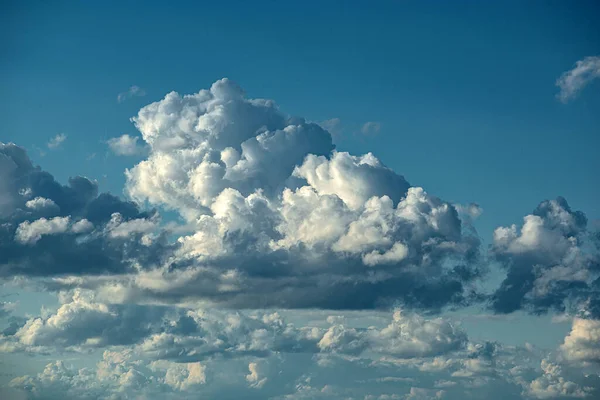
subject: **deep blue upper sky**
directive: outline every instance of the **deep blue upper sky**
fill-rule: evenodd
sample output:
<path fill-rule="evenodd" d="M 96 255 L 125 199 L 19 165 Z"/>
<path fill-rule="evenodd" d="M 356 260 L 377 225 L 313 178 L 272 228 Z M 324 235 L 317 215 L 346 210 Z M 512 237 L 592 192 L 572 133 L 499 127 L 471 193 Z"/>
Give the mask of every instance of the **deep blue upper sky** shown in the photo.
<path fill-rule="evenodd" d="M 450 2 L 382 1 L 369 5 L 347 1 L 267 2 L 107 2 L 84 1 L 49 3 L 12 2 L 0 18 L 2 34 L 0 71 L 2 138 L 29 148 L 32 157 L 62 180 L 79 173 L 99 180 L 104 188 L 120 194 L 123 184 L 123 170 L 135 161 L 107 155 L 105 140 L 113 136 L 137 133 L 129 120 L 143 104 L 160 99 L 171 90 L 186 94 L 208 87 L 215 80 L 226 76 L 240 84 L 250 96 L 275 99 L 284 111 L 316 121 L 340 118 L 344 132 L 335 139 L 338 149 L 358 154 L 370 151 L 411 182 L 451 202 L 478 202 L 485 210 L 478 226 L 487 240 L 494 226 L 518 221 L 542 199 L 565 195 L 573 208 L 585 211 L 592 220 L 600 217 L 598 174 L 600 167 L 599 149 L 600 93 L 595 82 L 576 99 L 565 105 L 557 100 L 555 80 L 578 60 L 600 52 L 600 14 L 597 2 Z M 60 132 L 69 135 L 63 150 L 49 152 L 42 158 L 36 148 L 45 148 L 46 141 Z M 132 85 L 140 86 L 148 94 L 119 104 L 115 96 Z M 367 120 L 381 123 L 380 133 L 366 137 L 357 133 Z"/>

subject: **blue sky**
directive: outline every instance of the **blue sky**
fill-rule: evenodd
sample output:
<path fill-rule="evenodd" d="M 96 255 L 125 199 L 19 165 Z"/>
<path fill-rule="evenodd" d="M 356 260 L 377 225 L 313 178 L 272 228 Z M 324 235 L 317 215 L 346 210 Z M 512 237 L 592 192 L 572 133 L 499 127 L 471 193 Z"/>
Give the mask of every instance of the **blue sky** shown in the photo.
<path fill-rule="evenodd" d="M 578 360 L 566 337 L 595 327 L 598 256 L 600 143 L 600 7 L 593 1 L 502 2 L 382 1 L 371 4 L 356 1 L 254 2 L 51 2 L 5 1 L 0 14 L 0 117 L 4 124 L 0 143 L 14 143 L 27 152 L 25 156 L 65 186 L 70 176 L 85 176 L 121 199 L 68 202 L 69 189 L 48 192 L 31 182 L 31 198 L 18 191 L 12 169 L 0 170 L 0 219 L 11 233 L 0 247 L 2 293 L 9 294 L 4 325 L 18 324 L 21 334 L 4 335 L 0 347 L 22 371 L 11 372 L 1 383 L 13 380 L 11 396 L 36 395 L 31 386 L 76 397 L 87 391 L 71 382 L 49 389 L 41 373 L 47 360 L 35 353 L 58 354 L 93 368 L 104 351 L 131 352 L 131 358 L 154 362 L 147 371 L 172 371 L 152 382 L 163 382 L 149 398 L 172 388 L 176 396 L 200 385 L 210 398 L 223 389 L 216 373 L 201 371 L 250 369 L 251 378 L 240 375 L 256 398 L 290 395 L 316 398 L 305 378 L 318 375 L 319 362 L 294 375 L 285 367 L 295 355 L 280 349 L 258 360 L 269 385 L 252 376 L 252 355 L 244 354 L 229 363 L 210 356 L 197 360 L 202 367 L 152 356 L 139 350 L 150 334 L 122 343 L 115 338 L 51 347 L 52 340 L 67 344 L 76 334 L 54 333 L 26 341 L 23 315 L 49 326 L 48 318 L 62 309 L 107 310 L 125 320 L 130 307 L 174 307 L 176 316 L 183 309 L 278 310 L 298 327 L 328 327 L 327 316 L 342 313 L 358 330 L 390 325 L 394 306 L 402 305 L 409 316 L 405 331 L 442 317 L 460 321 L 470 341 L 420 354 L 415 363 L 427 363 L 427 357 L 447 357 L 468 369 L 476 347 L 491 339 L 514 347 L 530 343 L 546 350 L 536 354 L 536 374 L 511 381 L 486 381 L 487 388 L 502 387 L 505 395 L 565 397 L 594 395 L 594 382 L 576 377 L 586 366 L 597 379 L 599 360 Z M 130 289 L 148 279 L 158 287 L 182 278 L 162 263 L 169 259 L 188 271 L 207 266 L 273 279 L 278 263 L 309 269 L 288 274 L 303 283 L 281 292 L 277 283 L 259 290 L 248 281 L 239 298 L 215 297 L 197 280 L 199 286 L 165 290 L 161 296 L 150 296 Z M 400 229 L 409 211 L 378 239 L 382 247 L 369 247 L 358 239 L 367 236 L 367 199 L 389 195 L 395 210 L 422 200 L 428 228 L 413 226 L 410 236 Z M 492 379 L 488 369 L 469 370 L 471 382 L 434 386 L 460 369 L 434 380 L 419 366 L 406 373 L 415 381 L 388 388 L 400 398 L 460 397 L 477 380 Z M 154 137 L 197 141 L 188 115 L 176 107 L 188 100 L 164 97 L 169 93 L 194 94 L 206 88 L 224 111 L 212 115 L 203 99 L 192 105 L 224 126 L 203 122 L 214 137 L 201 146 L 176 149 Z M 395 283 L 353 291 L 307 292 L 304 287 L 327 285 L 332 276 L 364 279 L 356 270 L 386 264 Z M 266 107 L 265 127 L 274 144 L 263 152 L 262 143 L 238 127 L 252 126 L 264 106 L 240 114 L 227 103 L 243 107 L 250 103 L 237 97 L 238 84 L 247 99 L 273 99 L 280 111 Z M 473 277 L 461 278 L 461 301 L 443 297 L 449 277 L 443 269 L 458 261 L 472 268 Z M 383 354 L 377 348 L 385 333 L 369 333 L 354 339 L 365 348 L 361 361 L 404 356 Z M 337 343 L 326 357 L 355 374 L 365 373 Z M 408 266 L 435 269 L 441 281 L 421 282 L 418 277 L 401 275 Z M 319 395 L 369 397 L 368 392 L 338 393 L 333 373 L 331 383 L 319 382 Z M 369 173 L 345 152 L 357 157 L 370 152 L 379 160 Z M 432 250 L 426 242 L 412 243 L 421 234 L 456 245 Z M 497 365 L 517 361 L 518 349 L 496 351 Z M 321 214 L 303 214 L 285 206 L 298 206 L 313 194 L 320 203 L 305 206 Z M 302 226 L 302 220 L 323 225 L 323 232 L 340 232 L 336 241 Z M 230 166 L 219 140 L 228 140 L 234 160 L 248 163 Z M 67 254 L 55 249 L 64 233 L 76 248 Z M 237 287 L 237 275 L 223 275 L 216 287 Z M 102 383 L 103 393 L 87 392 L 89 397 L 128 392 Z M 266 234 L 278 250 L 268 254 L 258 245 Z M 239 210 L 262 202 L 275 214 Z M 426 196 L 435 196 L 460 213 L 446 216 L 443 206 Z M 95 269 L 80 262 L 110 253 Z M 560 366 L 563 376 L 544 368 L 542 359 Z M 331 265 L 333 275 L 311 275 L 322 265 Z M 296 125 L 284 145 L 274 136 Z M 35 219 L 65 218 L 42 229 Z M 31 214 L 1 209 L 18 203 Z M 425 197 L 414 191 L 406 195 L 407 184 L 425 189 Z M 278 368 L 294 377 L 266 376 Z M 471 222 L 477 230 L 474 243 L 466 230 Z M 135 271 L 120 268 L 137 256 Z M 158 239 L 167 225 L 170 229 L 166 245 Z M 162 220 L 143 212 L 147 208 L 157 208 Z M 271 229 L 264 226 L 279 218 L 288 221 Z M 288 116 L 304 117 L 307 123 L 283 121 Z M 459 343 L 460 332 L 452 332 L 447 343 Z M 120 291 L 110 296 L 104 278 Z M 138 201 L 140 209 L 125 208 L 128 200 Z M 512 292 L 530 278 L 532 287 Z M 29 373 L 28 385 L 13 379 Z M 162 268 L 176 275 L 153 276 Z M 209 172 L 223 167 L 223 179 Z M 463 229 L 456 237 L 453 217 Z M 476 203 L 479 212 L 461 212 Z M 1 155 L 17 160 L 12 149 Z M 179 114 L 167 123 L 169 109 Z M 156 102 L 165 108 L 158 111 L 148 104 Z M 207 381 L 191 382 L 194 373 Z M 579 217 L 579 210 L 587 216 L 587 226 Z"/>

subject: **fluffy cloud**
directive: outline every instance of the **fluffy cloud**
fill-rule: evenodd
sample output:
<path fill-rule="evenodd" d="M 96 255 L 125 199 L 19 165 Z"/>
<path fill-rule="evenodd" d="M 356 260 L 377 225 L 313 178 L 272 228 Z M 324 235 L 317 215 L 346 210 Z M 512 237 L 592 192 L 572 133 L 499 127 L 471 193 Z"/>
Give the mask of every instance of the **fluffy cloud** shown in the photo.
<path fill-rule="evenodd" d="M 133 120 L 149 149 L 148 158 L 127 171 L 127 192 L 133 199 L 177 211 L 195 232 L 177 239 L 179 247 L 167 265 L 142 277 L 118 284 L 128 299 L 147 297 L 169 301 L 202 300 L 228 307 L 281 306 L 285 307 L 372 308 L 397 301 L 420 307 L 440 308 L 449 303 L 469 302 L 470 282 L 478 276 L 478 238 L 463 231 L 458 213 L 454 207 L 418 188 L 411 188 L 404 178 L 385 166 L 371 153 L 359 156 L 333 151 L 331 135 L 318 125 L 282 113 L 271 100 L 246 99 L 242 90 L 228 79 L 214 82 L 210 89 L 186 96 L 171 92 L 162 100 L 144 107 Z M 262 289 L 266 283 L 271 289 L 271 296 L 264 296 Z M 149 275 L 155 280 L 149 288 Z"/>
<path fill-rule="evenodd" d="M 464 331 L 442 318 L 426 319 L 410 312 L 395 311 L 390 324 L 379 328 L 357 329 L 346 326 L 337 318 L 327 318 L 329 327 L 313 326 L 297 326 L 288 322 L 277 313 L 248 313 L 215 311 L 146 305 L 117 305 L 100 302 L 93 291 L 76 290 L 62 295 L 61 304 L 55 312 L 26 320 L 13 332 L 2 337 L 0 349 L 8 352 L 72 351 L 118 346 L 133 345 L 136 352 L 152 359 L 191 363 L 217 357 L 264 357 L 278 353 L 298 353 L 365 356 L 376 354 L 402 359 L 441 355 L 461 350 L 468 341 Z M 259 366 L 249 367 L 253 376 L 259 374 Z M 262 378 L 257 377 L 250 383 L 257 384 Z"/>
<path fill-rule="evenodd" d="M 372 340 L 381 353 L 403 358 L 435 356 L 457 350 L 464 346 L 467 342 L 467 337 L 464 331 L 448 321 L 441 318 L 426 320 L 417 315 L 406 314 L 400 311 L 394 311 L 392 323 L 380 331 L 374 332 Z"/>
<path fill-rule="evenodd" d="M 130 156 L 137 155 L 143 153 L 144 148 L 138 144 L 139 137 L 132 136 L 125 134 L 119 137 L 109 139 L 107 143 L 112 152 L 117 155 L 124 156 Z"/>
<path fill-rule="evenodd" d="M 246 379 L 251 387 L 259 389 L 267 383 L 267 378 L 262 376 L 261 368 L 260 364 L 255 362 L 251 362 L 248 366 L 249 372 L 248 376 L 246 374 Z"/>
<path fill-rule="evenodd" d="M 600 269 L 600 253 L 592 233 L 587 228 L 587 220 L 584 214 L 578 211 L 572 211 L 564 198 L 541 202 L 531 215 L 526 216 L 520 229 L 515 225 L 497 228 L 494 233 L 494 242 L 491 255 L 507 269 L 507 277 L 493 296 L 493 308 L 499 312 L 511 312 L 523 307 L 540 313 L 554 308 L 562 312 L 569 305 L 578 307 L 587 302 L 594 303 L 599 298 L 597 288 Z"/>
<path fill-rule="evenodd" d="M 595 79 L 600 77 L 600 57 L 596 56 L 589 56 L 581 60 L 577 61 L 574 67 L 570 70 L 563 73 L 556 83 L 560 90 L 559 94 L 557 96 L 561 101 L 565 103 L 576 97 L 582 89 Z"/>
<path fill-rule="evenodd" d="M 571 330 L 561 346 L 562 351 L 567 360 L 576 362 L 593 363 L 600 365 L 600 320 L 585 319 L 579 318 L 574 318 Z"/>
<path fill-rule="evenodd" d="M 23 222 L 18 225 L 15 235 L 15 239 L 22 244 L 34 244 L 41 239 L 42 235 L 49 235 L 63 233 L 67 230 L 70 219 L 69 217 L 56 217 L 51 219 L 41 218 L 32 222 L 26 221 Z"/>
<path fill-rule="evenodd" d="M 534 398 L 541 399 L 564 398 L 585 398 L 591 395 L 592 388 L 586 387 L 581 387 L 575 383 L 564 378 L 560 366 L 545 359 L 541 363 L 541 368 L 544 374 L 532 381 L 527 389 L 527 394 Z"/>

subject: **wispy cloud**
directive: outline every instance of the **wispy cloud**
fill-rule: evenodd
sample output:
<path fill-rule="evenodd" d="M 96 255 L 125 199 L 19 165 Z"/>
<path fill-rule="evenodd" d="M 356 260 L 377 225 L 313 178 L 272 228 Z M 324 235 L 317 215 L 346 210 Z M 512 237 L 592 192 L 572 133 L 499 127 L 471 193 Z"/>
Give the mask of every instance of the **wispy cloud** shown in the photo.
<path fill-rule="evenodd" d="M 124 101 L 133 97 L 141 97 L 146 95 L 146 94 L 145 90 L 138 86 L 134 85 L 127 90 L 127 91 L 119 93 L 117 97 L 118 104 Z"/>
<path fill-rule="evenodd" d="M 570 70 L 563 73 L 556 83 L 560 90 L 556 97 L 562 102 L 566 103 L 576 97 L 579 93 L 584 88 L 593 80 L 600 77 L 600 56 L 590 56 L 584 58 L 584 59 L 576 62 L 575 67 Z"/>
<path fill-rule="evenodd" d="M 379 132 L 381 128 L 381 124 L 378 122 L 371 121 L 364 123 L 361 128 L 361 132 L 366 135 L 375 134 Z"/>
<path fill-rule="evenodd" d="M 325 120 L 318 123 L 321 127 L 331 133 L 332 136 L 337 136 L 341 135 L 342 131 L 342 124 L 340 118 L 330 118 L 332 119 Z"/>
<path fill-rule="evenodd" d="M 58 148 L 67 138 L 67 134 L 61 133 L 54 136 L 56 137 L 51 138 L 49 142 L 47 143 L 47 147 L 50 149 L 54 149 Z"/>

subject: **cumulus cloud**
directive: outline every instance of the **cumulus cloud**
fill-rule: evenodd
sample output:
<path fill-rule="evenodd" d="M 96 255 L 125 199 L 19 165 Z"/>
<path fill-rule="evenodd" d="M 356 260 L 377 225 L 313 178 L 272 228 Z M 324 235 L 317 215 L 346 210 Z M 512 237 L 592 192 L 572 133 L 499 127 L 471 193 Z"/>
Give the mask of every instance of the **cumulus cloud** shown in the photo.
<path fill-rule="evenodd" d="M 18 352 L 75 351 L 112 346 L 133 345 L 136 352 L 152 359 L 191 363 L 204 361 L 213 357 L 264 357 L 278 353 L 297 353 L 366 356 L 376 354 L 402 359 L 436 356 L 461 350 L 467 344 L 467 336 L 463 330 L 442 318 L 426 319 L 413 313 L 395 311 L 390 324 L 379 328 L 357 329 L 346 326 L 338 319 L 328 319 L 330 327 L 295 326 L 276 313 L 246 313 L 133 304 L 119 305 L 99 301 L 95 292 L 77 289 L 61 296 L 61 304 L 55 312 L 25 320 L 20 327 L 0 341 L 2 351 Z M 260 372 L 264 367 L 250 365 L 250 384 L 262 386 Z"/>
<path fill-rule="evenodd" d="M 122 92 L 118 94 L 117 99 L 118 103 L 121 103 L 133 97 L 142 97 L 146 95 L 146 94 L 145 90 L 138 86 L 134 85 L 133 85 L 126 91 Z"/>
<path fill-rule="evenodd" d="M 226 78 L 214 83 L 210 89 L 186 96 L 171 92 L 162 100 L 144 107 L 133 120 L 149 149 L 148 158 L 127 171 L 127 192 L 135 200 L 177 211 L 196 232 L 178 239 L 177 268 L 167 266 L 154 278 L 171 281 L 147 287 L 139 280 L 127 283 L 129 295 L 178 300 L 193 297 L 231 307 L 281 306 L 294 307 L 370 308 L 397 300 L 427 307 L 440 307 L 448 303 L 468 302 L 468 283 L 479 275 L 476 265 L 479 243 L 476 237 L 463 231 L 457 209 L 419 188 L 411 188 L 404 178 L 385 166 L 372 154 L 357 156 L 335 151 L 330 134 L 318 125 L 283 114 L 271 100 L 247 99 L 241 89 Z M 261 289 L 268 281 L 273 295 L 264 297 Z M 352 289 L 361 296 L 350 295 Z"/>
<path fill-rule="evenodd" d="M 50 140 L 47 144 L 47 147 L 52 150 L 57 148 L 67 139 L 67 135 L 63 133 L 59 133 L 61 134 L 58 134 L 52 138 Z"/>
<path fill-rule="evenodd" d="M 70 219 L 69 217 L 56 217 L 51 219 L 41 218 L 32 222 L 25 221 L 18 225 L 15 235 L 15 239 L 22 244 L 34 244 L 41 239 L 42 235 L 49 235 L 66 232 Z"/>
<path fill-rule="evenodd" d="M 596 56 L 588 56 L 581 60 L 577 61 L 574 67 L 570 70 L 563 73 L 556 83 L 560 90 L 559 94 L 557 96 L 559 100 L 565 103 L 577 97 L 578 94 L 592 81 L 600 77 L 600 57 Z"/>
<path fill-rule="evenodd" d="M 585 398 L 591 395 L 592 388 L 586 387 L 581 387 L 575 383 L 566 379 L 561 375 L 562 371 L 560 366 L 544 359 L 541 364 L 543 375 L 532 381 L 527 389 L 527 394 L 534 398 L 541 399 L 564 398 Z"/>
<path fill-rule="evenodd" d="M 138 144 L 139 137 L 138 137 L 125 134 L 119 137 L 109 139 L 107 143 L 110 149 L 114 154 L 122 156 L 132 156 L 144 153 L 144 147 Z"/>
<path fill-rule="evenodd" d="M 95 398 L 126 397 L 134 393 L 152 398 L 185 398 L 191 394 L 212 398 L 218 395 L 228 398 L 333 398 L 337 399 L 434 398 L 460 399 L 469 398 L 542 398 L 593 397 L 600 384 L 584 376 L 581 370 L 571 370 L 551 360 L 541 361 L 535 349 L 513 347 L 487 342 L 481 343 L 471 342 L 463 331 L 449 320 L 440 318 L 426 318 L 404 311 L 396 311 L 389 322 L 377 327 L 350 327 L 348 318 L 329 318 L 322 312 L 317 323 L 295 326 L 277 313 L 226 311 L 138 305 L 130 309 L 98 302 L 89 293 L 79 292 L 63 298 L 63 303 L 57 311 L 43 318 L 39 328 L 33 328 L 36 317 L 24 324 L 23 331 L 36 331 L 32 335 L 15 334 L 27 351 L 78 351 L 109 346 L 95 368 L 76 369 L 61 361 L 50 363 L 41 374 L 12 379 L 11 387 L 26 391 L 32 399 L 61 393 L 65 398 Z"/>
<path fill-rule="evenodd" d="M 571 331 L 565 338 L 564 342 L 560 348 L 567 360 L 579 363 L 591 363 L 600 365 L 600 320 L 576 318 L 574 317 Z"/>
<path fill-rule="evenodd" d="M 248 376 L 246 374 L 246 379 L 251 387 L 259 389 L 263 387 L 267 381 L 268 378 L 262 376 L 261 365 L 255 362 L 251 362 L 248 366 L 249 372 Z"/>
<path fill-rule="evenodd" d="M 61 186 L 50 174 L 33 165 L 22 147 L 0 143 L 0 276 L 20 281 L 24 275 L 48 290 L 60 292 L 60 305 L 37 316 L 11 316 L 12 306 L 0 303 L 0 315 L 8 325 L 0 336 L 0 351 L 73 355 L 105 353 L 95 367 L 76 368 L 59 361 L 48 364 L 42 373 L 12 379 L 11 387 L 31 398 L 190 398 L 357 398 L 361 399 L 444 398 L 594 397 L 598 379 L 598 317 L 600 310 L 599 247 L 583 213 L 571 210 L 564 198 L 542 202 L 521 224 L 497 228 L 489 255 L 508 272 L 505 280 L 490 298 L 494 311 L 505 313 L 523 309 L 535 312 L 579 310 L 571 331 L 552 358 L 530 346 L 518 347 L 470 341 L 461 325 L 432 314 L 449 306 L 463 306 L 483 299 L 477 288 L 485 267 L 472 221 L 482 213 L 479 205 L 453 205 L 410 183 L 371 154 L 355 155 L 335 150 L 330 133 L 322 126 L 285 114 L 270 100 L 248 99 L 237 85 L 225 79 L 195 94 L 182 96 L 174 92 L 140 110 L 133 120 L 142 137 L 114 138 L 115 151 L 126 155 L 145 147 L 145 159 L 126 171 L 128 202 L 106 193 L 98 194 L 97 183 L 78 176 Z M 165 232 L 155 210 L 143 211 L 133 201 L 172 210 L 181 216 L 185 225 Z M 367 318 L 375 324 L 359 323 L 343 316 L 375 307 L 395 311 Z M 298 310 L 274 312 L 271 308 L 305 309 L 316 321 L 293 317 Z M 329 316 L 314 308 L 335 309 L 340 316 Z"/>
<path fill-rule="evenodd" d="M 572 210 L 563 197 L 555 200 L 544 201 L 529 215 L 524 217 L 522 226 L 499 227 L 494 232 L 494 242 L 492 248 L 492 256 L 507 269 L 507 277 L 493 295 L 492 306 L 497 312 L 510 312 L 523 308 L 538 312 L 545 312 L 551 309 L 563 311 L 568 307 L 580 308 L 585 303 L 595 304 L 599 299 L 597 286 L 598 284 L 600 255 L 599 248 L 595 246 L 593 234 L 587 229 L 587 219 L 582 212 Z"/>
<path fill-rule="evenodd" d="M 29 200 L 25 203 L 26 207 L 35 211 L 38 211 L 57 208 L 56 202 L 55 204 L 51 199 L 47 199 L 42 197 L 36 197 L 35 199 Z"/>
<path fill-rule="evenodd" d="M 467 343 L 467 336 L 465 332 L 448 321 L 441 318 L 427 320 L 417 315 L 404 313 L 398 310 L 394 312 L 392 323 L 380 331 L 374 332 L 373 340 L 380 352 L 402 358 L 435 356 L 460 349 Z"/>

